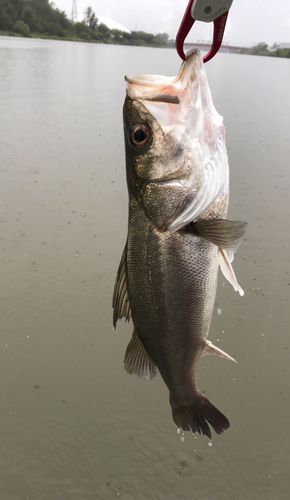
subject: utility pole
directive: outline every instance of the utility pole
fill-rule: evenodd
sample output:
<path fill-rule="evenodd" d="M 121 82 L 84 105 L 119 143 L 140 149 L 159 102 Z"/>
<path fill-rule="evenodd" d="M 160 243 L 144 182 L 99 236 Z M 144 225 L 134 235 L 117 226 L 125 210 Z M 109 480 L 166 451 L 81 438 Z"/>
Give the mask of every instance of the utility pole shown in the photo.
<path fill-rule="evenodd" d="M 72 0 L 72 11 L 71 18 L 73 23 L 77 22 L 77 0 Z"/>

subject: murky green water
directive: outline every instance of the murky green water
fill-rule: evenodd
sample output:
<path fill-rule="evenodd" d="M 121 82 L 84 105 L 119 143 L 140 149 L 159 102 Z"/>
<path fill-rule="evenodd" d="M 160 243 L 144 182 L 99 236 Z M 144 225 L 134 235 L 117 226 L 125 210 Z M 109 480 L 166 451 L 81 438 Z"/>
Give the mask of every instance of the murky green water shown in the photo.
<path fill-rule="evenodd" d="M 235 270 L 246 295 L 241 299 L 220 276 L 216 308 L 208 338 L 239 360 L 236 365 L 218 357 L 205 357 L 198 363 L 198 386 L 230 419 L 232 427 L 221 436 L 214 436 L 210 447 L 208 438 L 186 434 L 183 443 L 172 421 L 167 390 L 160 377 L 154 382 L 147 382 L 126 374 L 123 368 L 124 351 L 131 336 L 132 325 L 121 324 L 116 331 L 112 330 L 111 294 L 116 271 L 125 240 L 127 219 L 127 202 L 122 123 L 122 106 L 125 93 L 124 73 L 145 73 L 176 74 L 180 61 L 174 50 L 94 45 L 80 43 L 0 38 L 0 305 L 1 313 L 0 356 L 1 429 L 0 448 L 0 500 L 106 500 L 118 498 L 126 500 L 289 500 L 290 339 L 289 326 L 290 269 L 289 260 L 290 228 L 290 176 L 289 172 L 290 138 L 290 60 L 222 54 L 206 65 L 216 107 L 225 118 L 228 150 L 231 164 L 231 196 L 229 218 L 249 221 L 247 233 L 235 259 Z"/>

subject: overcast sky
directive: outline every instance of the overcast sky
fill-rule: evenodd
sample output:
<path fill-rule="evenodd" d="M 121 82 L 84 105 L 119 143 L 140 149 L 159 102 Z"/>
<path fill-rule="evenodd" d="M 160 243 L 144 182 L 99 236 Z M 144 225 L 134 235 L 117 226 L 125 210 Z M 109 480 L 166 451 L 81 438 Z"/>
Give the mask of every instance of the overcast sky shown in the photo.
<path fill-rule="evenodd" d="M 250 46 L 260 42 L 265 42 L 269 45 L 282 42 L 290 42 L 290 0 L 234 0 L 229 13 L 226 30 L 224 36 L 224 41 L 233 45 Z M 77 0 L 78 16 L 82 15 L 87 6 L 91 6 L 96 15 L 102 15 L 115 20 L 130 30 L 141 30 L 152 33 L 167 32 L 171 38 L 175 38 L 179 26 L 189 0 Z M 212 23 L 195 22 L 187 40 L 193 42 L 199 39 L 212 40 Z M 72 0 L 54 0 L 55 7 L 65 11 L 71 18 Z M 215 1 L 209 0 L 209 4 Z"/>

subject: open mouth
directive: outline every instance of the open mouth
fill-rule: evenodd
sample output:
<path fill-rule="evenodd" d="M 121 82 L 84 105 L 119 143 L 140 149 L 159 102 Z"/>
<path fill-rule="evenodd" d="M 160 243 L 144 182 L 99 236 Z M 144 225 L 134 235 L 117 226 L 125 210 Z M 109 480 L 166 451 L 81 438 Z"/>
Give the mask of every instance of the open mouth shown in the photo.
<path fill-rule="evenodd" d="M 127 84 L 128 95 L 134 99 L 173 104 L 179 104 L 180 100 L 179 95 L 187 86 L 191 84 L 195 76 L 195 69 L 196 65 L 199 60 L 203 63 L 200 53 L 197 49 L 194 49 L 188 53 L 186 59 L 182 64 L 176 77 L 169 77 L 157 75 L 129 75 L 125 77 Z"/>
<path fill-rule="evenodd" d="M 155 75 L 129 75 L 125 77 L 127 84 L 127 95 L 134 100 L 141 102 L 154 117 L 162 127 L 171 126 L 183 121 L 185 115 L 187 115 L 189 107 L 193 108 L 198 97 L 198 83 L 195 87 L 195 82 L 199 82 L 201 73 L 200 71 L 204 64 L 200 52 L 196 49 L 194 49 L 187 54 L 186 60 L 182 64 L 176 77 L 170 77 Z"/>
<path fill-rule="evenodd" d="M 182 179 L 175 178 L 175 179 L 157 180 L 149 181 L 154 183 L 156 183 L 154 184 L 173 186 L 182 188 L 186 188 L 187 186 L 186 181 Z"/>

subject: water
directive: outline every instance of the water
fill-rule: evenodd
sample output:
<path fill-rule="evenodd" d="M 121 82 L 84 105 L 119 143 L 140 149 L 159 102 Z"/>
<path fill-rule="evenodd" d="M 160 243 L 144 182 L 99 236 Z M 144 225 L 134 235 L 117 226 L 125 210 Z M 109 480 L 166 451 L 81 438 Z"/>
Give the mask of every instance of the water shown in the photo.
<path fill-rule="evenodd" d="M 167 390 L 160 377 L 151 383 L 126 374 L 123 368 L 123 357 L 133 326 L 121 323 L 115 333 L 112 329 L 111 295 L 115 275 L 125 240 L 127 217 L 127 200 L 122 123 L 122 107 L 125 91 L 123 76 L 127 73 L 145 73 L 176 74 L 180 61 L 174 50 L 110 46 L 68 42 L 5 38 L 0 38 L 0 307 L 1 311 L 0 386 L 1 397 L 0 482 L 1 499 L 10 500 L 107 500 L 117 498 L 128 500 L 223 500 L 227 498 L 259 500 L 289 499 L 290 342 L 289 338 L 290 242 L 289 168 L 290 60 L 220 54 L 206 66 L 216 108 L 225 116 L 231 171 L 231 196 L 229 218 L 250 221 L 246 235 L 233 264 L 245 295 L 242 299 L 220 276 L 217 299 L 209 339 L 237 359 L 237 365 L 219 357 L 207 356 L 198 363 L 198 386 L 230 419 L 232 427 L 221 436 L 214 435 L 211 447 L 208 438 L 185 433 L 184 443 L 172 421 Z"/>

